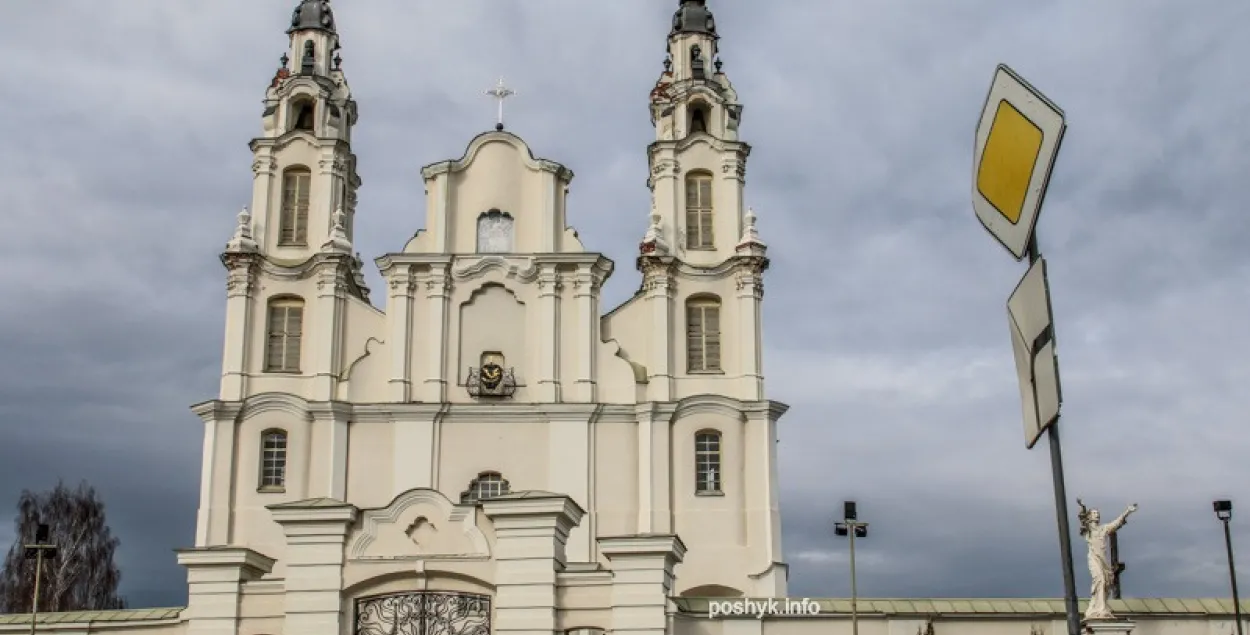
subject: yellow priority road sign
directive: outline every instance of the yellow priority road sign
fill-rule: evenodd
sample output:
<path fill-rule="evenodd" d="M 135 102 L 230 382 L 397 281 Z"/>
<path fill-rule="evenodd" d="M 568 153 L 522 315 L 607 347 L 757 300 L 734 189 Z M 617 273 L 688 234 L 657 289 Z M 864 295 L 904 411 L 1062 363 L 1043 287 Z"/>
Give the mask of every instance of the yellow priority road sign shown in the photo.
<path fill-rule="evenodd" d="M 976 132 L 973 171 L 973 208 L 980 222 L 1019 260 L 1024 257 L 1043 201 L 1050 175 L 1066 126 L 1064 112 L 1005 65 L 998 65 Z"/>

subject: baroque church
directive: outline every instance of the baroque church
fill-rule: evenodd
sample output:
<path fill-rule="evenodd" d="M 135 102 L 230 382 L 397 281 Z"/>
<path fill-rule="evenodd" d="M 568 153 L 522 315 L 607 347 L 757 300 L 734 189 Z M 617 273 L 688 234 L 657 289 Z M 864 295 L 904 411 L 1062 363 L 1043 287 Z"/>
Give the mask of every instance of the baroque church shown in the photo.
<path fill-rule="evenodd" d="M 425 222 L 410 240 L 374 261 L 386 284 L 376 293 L 367 287 L 353 243 L 360 178 L 351 144 L 358 109 L 338 57 L 340 31 L 328 0 L 301 0 L 286 31 L 290 47 L 266 92 L 260 136 L 252 140 L 253 195 L 221 257 L 226 271 L 226 318 L 220 395 L 192 408 L 204 423 L 202 481 L 194 544 L 176 554 L 188 577 L 187 607 L 40 615 L 38 629 L 68 633 L 141 632 L 153 635 L 665 635 L 744 635 L 852 632 L 847 600 L 819 600 L 795 613 L 752 618 L 712 620 L 707 610 L 729 598 L 786 598 L 788 577 L 780 543 L 776 427 L 787 406 L 767 399 L 763 377 L 761 304 L 768 259 L 743 193 L 750 146 L 738 136 L 744 108 L 718 59 L 719 35 L 706 0 L 679 0 L 661 73 L 650 95 L 638 98 L 649 109 L 656 136 L 646 141 L 651 211 L 638 217 L 637 292 L 617 308 L 601 307 L 601 289 L 616 263 L 585 248 L 576 231 L 577 206 L 567 204 L 571 169 L 539 155 L 501 125 L 470 140 L 462 156 L 424 166 Z M 866 635 L 1064 633 L 1059 600 L 859 600 L 856 616 Z M 1230 607 L 1187 600 L 1124 601 L 1112 606 L 1136 618 L 1140 633 L 1228 633 Z M 0 616 L 0 633 L 27 631 L 29 615 Z"/>

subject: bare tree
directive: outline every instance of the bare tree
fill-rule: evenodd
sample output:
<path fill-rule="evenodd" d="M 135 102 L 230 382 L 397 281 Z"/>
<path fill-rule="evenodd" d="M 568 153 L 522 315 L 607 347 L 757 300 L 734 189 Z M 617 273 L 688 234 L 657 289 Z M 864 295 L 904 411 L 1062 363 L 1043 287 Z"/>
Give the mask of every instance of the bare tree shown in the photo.
<path fill-rule="evenodd" d="M 26 558 L 24 545 L 33 540 L 39 523 L 48 525 L 50 542 L 59 548 L 55 559 L 43 561 L 38 608 L 40 612 L 124 609 L 124 600 L 117 595 L 120 573 L 113 558 L 120 540 L 112 536 L 105 519 L 104 503 L 97 498 L 94 488 L 83 482 L 73 491 L 60 482 L 53 490 L 36 494 L 27 490 L 22 492 L 17 507 L 15 542 L 8 552 L 0 576 L 0 612 L 30 613 L 35 577 L 36 560 Z"/>

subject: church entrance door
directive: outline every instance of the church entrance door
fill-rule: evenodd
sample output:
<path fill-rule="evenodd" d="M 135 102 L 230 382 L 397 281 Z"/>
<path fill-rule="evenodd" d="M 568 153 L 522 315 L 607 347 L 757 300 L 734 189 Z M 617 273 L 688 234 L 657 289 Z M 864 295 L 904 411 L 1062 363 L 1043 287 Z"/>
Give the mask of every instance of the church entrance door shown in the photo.
<path fill-rule="evenodd" d="M 441 592 L 409 592 L 360 598 L 355 603 L 355 635 L 488 635 L 490 631 L 490 596 L 476 594 Z"/>

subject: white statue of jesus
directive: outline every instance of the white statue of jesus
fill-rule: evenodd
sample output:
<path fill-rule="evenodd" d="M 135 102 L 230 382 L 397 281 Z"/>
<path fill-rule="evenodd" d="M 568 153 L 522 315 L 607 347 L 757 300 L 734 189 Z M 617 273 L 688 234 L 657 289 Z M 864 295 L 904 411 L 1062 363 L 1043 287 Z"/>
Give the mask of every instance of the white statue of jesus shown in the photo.
<path fill-rule="evenodd" d="M 1115 573 L 1107 554 L 1109 537 L 1117 532 L 1126 522 L 1129 515 L 1138 509 L 1137 503 L 1130 505 L 1124 513 L 1106 525 L 1099 525 L 1100 515 L 1097 509 L 1087 509 L 1083 502 L 1078 498 L 1079 511 L 1080 533 L 1088 542 L 1088 565 L 1092 581 L 1089 603 L 1084 615 L 1084 620 L 1107 620 L 1115 618 L 1107 605 L 1109 591 L 1114 581 Z"/>

